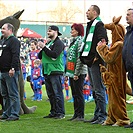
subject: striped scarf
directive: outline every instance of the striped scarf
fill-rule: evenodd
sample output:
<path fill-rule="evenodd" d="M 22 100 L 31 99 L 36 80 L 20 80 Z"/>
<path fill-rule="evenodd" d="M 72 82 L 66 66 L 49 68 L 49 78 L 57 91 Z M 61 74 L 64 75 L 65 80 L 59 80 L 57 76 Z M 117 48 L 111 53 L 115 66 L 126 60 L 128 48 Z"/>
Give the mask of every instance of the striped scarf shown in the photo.
<path fill-rule="evenodd" d="M 79 39 L 80 40 L 83 38 L 80 36 L 79 35 L 76 39 L 76 40 L 73 45 L 69 48 L 67 55 L 67 63 L 66 76 L 73 77 L 74 75 L 75 67 L 77 59 L 77 56 L 80 56 L 78 55 L 77 54 L 78 46 Z"/>
<path fill-rule="evenodd" d="M 87 36 L 86 41 L 84 37 L 83 43 L 81 47 L 82 50 L 83 48 L 83 52 L 81 56 L 88 56 L 89 53 L 91 48 L 93 36 L 95 29 L 96 24 L 100 21 L 101 21 L 100 17 L 97 17 L 93 22 L 90 28 L 89 33 Z"/>

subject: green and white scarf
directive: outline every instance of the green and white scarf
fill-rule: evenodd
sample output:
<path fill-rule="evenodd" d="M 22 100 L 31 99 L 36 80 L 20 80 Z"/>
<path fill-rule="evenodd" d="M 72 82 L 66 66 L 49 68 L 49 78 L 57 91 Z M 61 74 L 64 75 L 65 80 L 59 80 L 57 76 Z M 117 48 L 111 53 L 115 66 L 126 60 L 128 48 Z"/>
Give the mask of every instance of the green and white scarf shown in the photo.
<path fill-rule="evenodd" d="M 89 53 L 91 48 L 93 35 L 94 33 L 96 24 L 100 21 L 101 21 L 100 17 L 97 17 L 93 22 L 90 28 L 89 33 L 87 36 L 86 40 L 84 39 L 81 47 L 81 51 L 83 49 L 83 52 L 81 56 L 88 56 Z M 84 47 L 84 49 L 82 48 Z M 84 46 L 84 45 L 85 45 L 86 46 Z"/>
<path fill-rule="evenodd" d="M 77 54 L 78 46 L 79 39 L 80 40 L 83 38 L 80 36 L 79 35 L 76 39 L 76 40 L 73 45 L 69 48 L 67 55 L 67 63 L 66 76 L 73 77 L 74 75 L 75 67 L 77 59 L 77 56 L 80 56 L 78 55 Z"/>

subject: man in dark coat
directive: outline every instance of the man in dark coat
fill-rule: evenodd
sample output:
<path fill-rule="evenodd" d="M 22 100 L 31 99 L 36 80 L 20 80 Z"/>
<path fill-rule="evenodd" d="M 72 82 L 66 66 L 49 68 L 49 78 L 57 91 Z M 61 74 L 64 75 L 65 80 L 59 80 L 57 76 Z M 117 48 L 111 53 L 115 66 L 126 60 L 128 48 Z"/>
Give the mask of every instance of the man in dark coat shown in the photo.
<path fill-rule="evenodd" d="M 91 88 L 93 92 L 93 97 L 95 101 L 96 107 L 95 106 L 94 117 L 90 120 L 84 122 L 90 122 L 93 124 L 102 124 L 105 120 L 107 115 L 106 110 L 105 90 L 105 86 L 103 84 L 100 71 L 100 67 L 99 64 L 105 65 L 104 64 L 104 62 L 97 52 L 96 49 L 97 44 L 99 41 L 106 40 L 106 42 L 108 41 L 106 29 L 105 30 L 104 25 L 99 16 L 100 14 L 100 10 L 98 6 L 96 5 L 92 5 L 88 10 L 86 13 L 88 21 L 89 20 L 91 21 L 87 23 L 86 33 L 84 41 L 84 45 L 81 53 L 81 57 L 80 58 L 82 62 L 88 65 L 88 70 L 89 74 L 88 74 L 90 78 Z"/>

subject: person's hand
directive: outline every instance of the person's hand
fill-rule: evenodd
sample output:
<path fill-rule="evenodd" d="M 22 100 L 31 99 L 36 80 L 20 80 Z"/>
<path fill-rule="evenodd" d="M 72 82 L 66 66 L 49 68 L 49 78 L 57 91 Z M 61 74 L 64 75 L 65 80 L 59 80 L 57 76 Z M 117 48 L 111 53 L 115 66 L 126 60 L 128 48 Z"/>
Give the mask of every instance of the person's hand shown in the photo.
<path fill-rule="evenodd" d="M 104 39 L 102 39 L 102 40 L 98 42 L 97 46 L 99 46 L 105 44 L 106 44 L 106 40 Z"/>
<path fill-rule="evenodd" d="M 100 41 L 97 43 L 97 46 L 101 46 L 103 43 L 104 42 Z"/>
<path fill-rule="evenodd" d="M 39 41 L 38 44 L 40 48 L 44 48 L 45 47 L 45 43 L 44 43 L 41 41 Z"/>
<path fill-rule="evenodd" d="M 85 78 L 85 81 L 88 81 L 89 79 L 89 75 L 87 74 Z"/>
<path fill-rule="evenodd" d="M 14 76 L 15 70 L 10 69 L 9 72 L 9 76 L 12 77 Z"/>

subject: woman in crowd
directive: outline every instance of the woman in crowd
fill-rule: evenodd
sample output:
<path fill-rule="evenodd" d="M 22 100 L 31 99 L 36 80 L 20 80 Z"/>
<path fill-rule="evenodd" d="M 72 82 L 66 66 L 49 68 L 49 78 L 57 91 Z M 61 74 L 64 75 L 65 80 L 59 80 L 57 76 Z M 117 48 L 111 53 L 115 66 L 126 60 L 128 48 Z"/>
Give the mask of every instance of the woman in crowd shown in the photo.
<path fill-rule="evenodd" d="M 84 80 L 87 73 L 87 66 L 82 64 L 79 57 L 81 45 L 83 40 L 82 39 L 83 35 L 84 37 L 84 28 L 82 24 L 80 24 L 74 23 L 71 27 L 71 35 L 73 38 L 73 39 L 68 50 L 67 61 L 66 75 L 69 76 L 70 80 L 70 85 L 72 93 L 72 96 L 74 100 L 74 114 L 72 118 L 68 120 L 73 121 L 83 121 L 84 119 L 84 105 L 83 88 Z"/>

